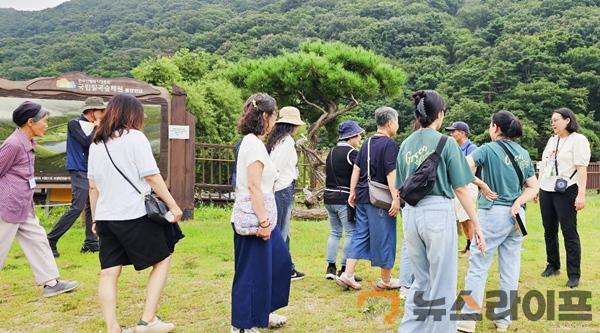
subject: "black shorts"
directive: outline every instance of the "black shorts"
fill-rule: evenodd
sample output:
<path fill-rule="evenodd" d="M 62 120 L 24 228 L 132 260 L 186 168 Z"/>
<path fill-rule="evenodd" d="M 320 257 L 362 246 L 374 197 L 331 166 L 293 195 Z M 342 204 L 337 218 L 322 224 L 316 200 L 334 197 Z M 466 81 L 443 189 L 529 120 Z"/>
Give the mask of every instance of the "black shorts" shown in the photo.
<path fill-rule="evenodd" d="M 163 226 L 157 223 L 150 221 L 146 216 L 131 220 L 113 221 L 96 221 L 96 231 L 99 238 L 99 256 L 101 269 L 124 265 L 133 265 L 136 270 L 142 270 L 151 266 L 165 259 L 171 254 Z"/>

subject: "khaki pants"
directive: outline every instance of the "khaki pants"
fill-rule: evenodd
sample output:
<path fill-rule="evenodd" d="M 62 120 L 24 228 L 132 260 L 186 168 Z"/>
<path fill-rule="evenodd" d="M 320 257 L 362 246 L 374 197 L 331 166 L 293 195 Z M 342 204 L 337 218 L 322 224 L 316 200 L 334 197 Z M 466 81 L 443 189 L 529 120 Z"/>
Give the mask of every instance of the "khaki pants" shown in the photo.
<path fill-rule="evenodd" d="M 456 196 L 453 200 L 456 217 L 457 221 L 461 223 L 470 219 L 468 215 L 462 206 L 462 205 Z M 478 188 L 477 186 L 471 183 L 467 185 L 469 195 L 470 195 L 472 201 L 475 203 L 477 202 L 479 193 Z"/>
<path fill-rule="evenodd" d="M 37 284 L 42 285 L 59 277 L 58 269 L 47 239 L 45 231 L 39 223 L 38 219 L 32 211 L 24 223 L 8 223 L 0 219 L 0 270 L 4 267 L 4 263 L 12 244 L 13 240 L 16 238 L 29 262 L 36 280 Z"/>

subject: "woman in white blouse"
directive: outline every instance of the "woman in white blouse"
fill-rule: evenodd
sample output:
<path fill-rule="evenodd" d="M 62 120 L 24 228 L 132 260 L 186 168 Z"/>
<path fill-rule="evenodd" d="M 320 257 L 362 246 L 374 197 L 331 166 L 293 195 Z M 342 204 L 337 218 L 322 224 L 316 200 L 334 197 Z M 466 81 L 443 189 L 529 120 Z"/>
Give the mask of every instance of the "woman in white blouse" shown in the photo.
<path fill-rule="evenodd" d="M 174 245 L 165 232 L 165 225 L 153 222 L 148 217 L 143 197 L 140 193 L 146 194 L 153 190 L 166 204 L 174 216 L 174 223 L 182 218 L 182 212 L 169 191 L 161 175 L 153 155 L 150 143 L 142 131 L 144 119 L 144 111 L 142 103 L 132 95 L 124 94 L 117 94 L 110 99 L 102 121 L 96 131 L 90 150 L 88 162 L 89 196 L 93 223 L 92 229 L 99 237 L 99 259 L 101 268 L 98 287 L 99 297 L 107 333 L 126 332 L 171 332 L 175 327 L 174 323 L 165 322 L 156 315 L 159 305 L 160 296 L 167 280 L 171 256 L 174 250 Z M 124 265 L 133 265 L 137 271 L 152 267 L 146 286 L 146 299 L 141 318 L 134 328 L 121 329 L 117 317 L 117 302 L 118 282 Z"/>
<path fill-rule="evenodd" d="M 585 207 L 585 194 L 587 179 L 587 167 L 589 163 L 591 154 L 589 142 L 585 136 L 577 132 L 579 126 L 573 111 L 567 108 L 560 108 L 553 112 L 551 119 L 551 124 L 555 135 L 550 138 L 543 152 L 540 170 L 540 207 L 544 227 L 547 258 L 547 267 L 541 275 L 547 277 L 560 274 L 560 259 L 558 243 L 558 228 L 560 224 L 565 243 L 567 262 L 568 287 L 573 288 L 579 286 L 580 272 L 581 248 L 579 236 L 577 229 L 577 212 Z"/>
<path fill-rule="evenodd" d="M 277 171 L 262 140 L 273 128 L 277 114 L 277 105 L 275 99 L 263 92 L 248 97 L 238 124 L 239 131 L 244 136 L 240 144 L 236 164 L 236 181 L 234 211 L 232 218 L 234 233 L 235 272 L 232 289 L 231 320 L 231 333 L 258 333 L 257 327 L 266 327 L 275 328 L 286 324 L 287 318 L 272 312 L 288 305 L 290 286 L 291 259 L 279 229 L 273 189 Z"/>
<path fill-rule="evenodd" d="M 300 117 L 300 112 L 296 107 L 287 106 L 280 109 L 279 118 L 270 134 L 266 146 L 272 160 L 277 170 L 278 174 L 274 187 L 278 215 L 277 222 L 289 251 L 291 214 L 294 198 L 295 181 L 298 176 L 298 169 L 297 167 L 298 157 L 293 137 L 297 132 L 299 127 L 305 124 Z M 292 261 L 291 280 L 299 280 L 303 278 L 305 274 L 296 270 Z"/>

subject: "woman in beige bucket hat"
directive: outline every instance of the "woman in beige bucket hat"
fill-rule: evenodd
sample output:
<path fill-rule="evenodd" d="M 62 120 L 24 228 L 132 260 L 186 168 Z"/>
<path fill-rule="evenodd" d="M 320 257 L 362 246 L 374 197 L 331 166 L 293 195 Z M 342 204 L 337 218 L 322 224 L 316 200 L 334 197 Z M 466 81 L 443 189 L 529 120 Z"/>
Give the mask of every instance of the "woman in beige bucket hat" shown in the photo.
<path fill-rule="evenodd" d="M 298 171 L 297 166 L 298 158 L 293 137 L 297 132 L 299 127 L 306 123 L 301 120 L 300 111 L 296 108 L 291 106 L 287 106 L 280 109 L 279 116 L 274 128 L 269 136 L 266 146 L 271 158 L 275 165 L 278 172 L 278 176 L 274 184 L 275 197 L 277 208 L 277 225 L 279 225 L 282 235 L 289 249 L 290 235 L 290 226 L 292 206 L 294 198 L 295 181 L 298 176 Z M 298 280 L 303 279 L 305 274 L 296 270 L 292 261 L 291 280 Z"/>

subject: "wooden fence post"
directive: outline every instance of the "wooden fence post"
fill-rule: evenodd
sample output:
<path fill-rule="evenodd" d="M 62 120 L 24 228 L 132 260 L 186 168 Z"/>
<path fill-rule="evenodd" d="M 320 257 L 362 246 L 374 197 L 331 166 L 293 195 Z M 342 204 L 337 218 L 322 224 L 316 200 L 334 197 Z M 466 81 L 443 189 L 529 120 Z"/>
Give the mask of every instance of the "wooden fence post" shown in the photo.
<path fill-rule="evenodd" d="M 189 139 L 173 139 L 169 137 L 169 171 L 168 184 L 171 192 L 174 198 L 180 206 L 184 213 L 183 218 L 188 219 L 193 218 L 194 203 L 195 167 L 195 140 L 196 134 L 195 129 L 196 119 L 192 114 L 186 111 L 186 94 L 182 89 L 173 84 L 171 106 L 171 113 L 169 121 L 169 125 L 189 126 Z"/>

